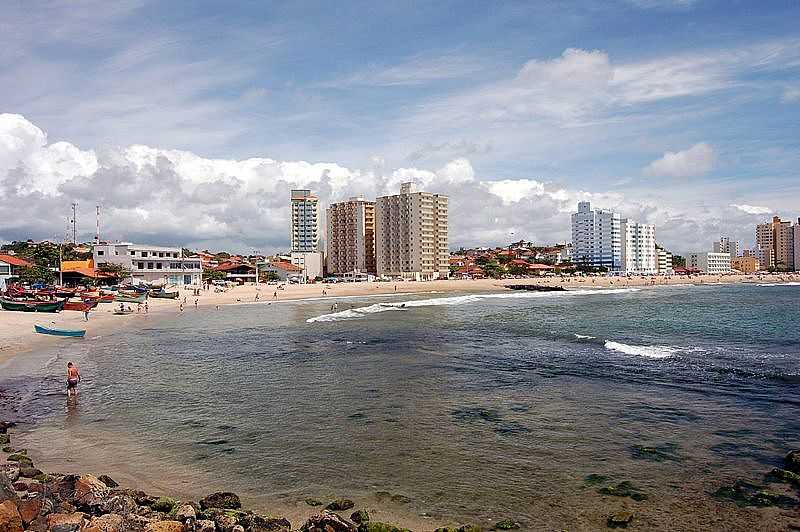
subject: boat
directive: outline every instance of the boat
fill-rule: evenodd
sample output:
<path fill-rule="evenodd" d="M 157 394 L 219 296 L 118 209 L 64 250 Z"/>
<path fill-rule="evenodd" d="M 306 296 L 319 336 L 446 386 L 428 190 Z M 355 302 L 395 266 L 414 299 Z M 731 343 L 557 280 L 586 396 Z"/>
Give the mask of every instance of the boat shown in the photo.
<path fill-rule="evenodd" d="M 134 295 L 120 293 L 113 297 L 115 302 L 138 303 L 144 303 L 147 297 L 146 293 L 136 296 Z"/>
<path fill-rule="evenodd" d="M 15 300 L 0 298 L 0 305 L 4 310 L 11 311 L 38 312 L 58 312 L 62 310 L 64 306 L 64 300 L 56 301 Z"/>
<path fill-rule="evenodd" d="M 81 312 L 92 309 L 98 304 L 98 300 L 92 300 L 88 299 L 80 302 L 74 302 L 66 301 L 64 304 L 63 310 L 79 311 Z"/>
<path fill-rule="evenodd" d="M 126 308 L 128 309 L 118 309 L 113 311 L 114 316 L 115 315 L 126 315 L 131 314 L 135 311 L 132 309 Z"/>
<path fill-rule="evenodd" d="M 35 324 L 34 327 L 36 333 L 49 335 L 69 337 L 84 337 L 86 330 L 74 329 L 63 329 L 47 327 L 41 325 Z"/>
<path fill-rule="evenodd" d="M 149 296 L 154 298 L 175 299 L 179 297 L 179 291 L 170 292 L 159 290 L 152 290 L 149 292 Z"/>

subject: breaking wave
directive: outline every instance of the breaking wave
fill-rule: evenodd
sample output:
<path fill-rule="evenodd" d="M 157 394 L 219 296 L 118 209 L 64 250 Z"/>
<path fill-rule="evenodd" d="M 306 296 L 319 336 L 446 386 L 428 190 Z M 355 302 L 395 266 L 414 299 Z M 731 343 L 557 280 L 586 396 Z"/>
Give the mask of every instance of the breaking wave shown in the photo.
<path fill-rule="evenodd" d="M 758 283 L 757 286 L 762 287 L 788 286 L 800 286 L 800 282 L 778 282 L 776 283 Z"/>
<path fill-rule="evenodd" d="M 640 290 L 639 288 L 622 288 L 618 289 L 607 289 L 595 290 L 591 289 L 556 292 L 527 292 L 523 291 L 508 293 L 482 294 L 446 297 L 416 300 L 393 303 L 380 303 L 358 308 L 354 308 L 322 315 L 307 319 L 307 323 L 328 322 L 363 318 L 372 314 L 390 311 L 401 311 L 419 307 L 440 306 L 451 306 L 477 302 L 488 299 L 522 299 L 556 297 L 566 297 L 590 295 L 613 294 L 636 292 Z"/>
<path fill-rule="evenodd" d="M 606 341 L 604 345 L 607 349 L 631 355 L 657 359 L 669 358 L 682 349 L 675 346 L 648 346 L 632 345 L 611 341 Z"/>

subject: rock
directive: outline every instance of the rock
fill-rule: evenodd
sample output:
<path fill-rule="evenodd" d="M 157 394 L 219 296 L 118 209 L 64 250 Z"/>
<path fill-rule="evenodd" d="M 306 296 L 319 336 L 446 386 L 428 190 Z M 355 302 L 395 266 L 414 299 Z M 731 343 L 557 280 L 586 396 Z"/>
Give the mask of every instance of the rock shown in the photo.
<path fill-rule="evenodd" d="M 355 505 L 353 501 L 348 499 L 337 499 L 326 506 L 326 510 L 335 511 L 345 511 L 350 509 L 354 507 Z"/>
<path fill-rule="evenodd" d="M 13 427 L 16 426 L 16 423 L 7 421 L 4 421 L 0 422 L 0 433 L 5 434 L 6 434 L 8 429 Z"/>
<path fill-rule="evenodd" d="M 124 517 L 124 526 L 123 528 L 124 532 L 143 532 L 147 526 L 151 522 L 148 518 L 134 514 L 130 514 Z"/>
<path fill-rule="evenodd" d="M 7 500 L 0 504 L 0 531 L 7 532 L 22 532 L 24 531 L 22 518 L 21 517 L 14 502 L 10 500 Z"/>
<path fill-rule="evenodd" d="M 239 519 L 239 524 L 243 526 L 248 532 L 291 532 L 291 523 L 285 518 L 269 516 L 264 516 L 256 514 L 248 514 Z"/>
<path fill-rule="evenodd" d="M 13 447 L 9 446 L 6 446 L 1 449 L 3 453 L 13 453 L 14 451 Z"/>
<path fill-rule="evenodd" d="M 236 525 L 232 530 L 231 532 L 245 532 L 245 528 L 240 525 Z"/>
<path fill-rule="evenodd" d="M 350 520 L 357 524 L 365 523 L 370 520 L 370 516 L 366 510 L 362 509 L 352 513 L 350 517 Z"/>
<path fill-rule="evenodd" d="M 108 487 L 97 478 L 91 475 L 82 475 L 75 481 L 74 503 L 80 507 L 99 507 L 104 503 L 110 491 Z"/>
<path fill-rule="evenodd" d="M 610 528 L 627 528 L 628 524 L 631 523 L 635 515 L 631 512 L 623 510 L 615 513 L 609 516 L 607 520 L 607 526 Z"/>
<path fill-rule="evenodd" d="M 109 514 L 118 514 L 124 516 L 135 512 L 138 508 L 136 501 L 128 495 L 118 495 L 106 499 L 102 506 L 102 511 Z"/>
<path fill-rule="evenodd" d="M 197 516 L 194 507 L 188 504 L 184 504 L 178 508 L 175 514 L 175 518 L 180 521 L 185 523 L 188 521 L 195 521 Z"/>
<path fill-rule="evenodd" d="M 797 507 L 798 501 L 790 497 L 777 494 L 765 490 L 763 486 L 742 480 L 736 480 L 732 486 L 724 486 L 719 488 L 714 494 L 716 498 L 730 501 L 741 507 L 752 506 L 763 507 L 776 506 L 787 509 Z"/>
<path fill-rule="evenodd" d="M 320 506 L 324 503 L 316 499 L 311 498 L 307 498 L 306 497 L 305 502 L 307 505 L 317 507 L 315 506 Z"/>
<path fill-rule="evenodd" d="M 17 508 L 21 517 L 23 522 L 26 526 L 33 522 L 41 513 L 43 505 L 43 497 L 36 497 L 34 498 L 21 499 L 17 504 Z"/>
<path fill-rule="evenodd" d="M 19 469 L 19 477 L 30 478 L 43 477 L 44 473 L 40 470 L 34 467 L 26 465 L 22 465 Z"/>
<path fill-rule="evenodd" d="M 3 433 L 1 434 L 0 435 L 0 445 L 9 445 L 10 443 L 10 437 L 7 433 Z"/>
<path fill-rule="evenodd" d="M 7 461 L 13 462 L 17 462 L 23 464 L 32 465 L 33 463 L 31 459 L 25 454 L 21 452 L 15 452 L 7 457 Z"/>
<path fill-rule="evenodd" d="M 122 515 L 114 514 L 106 514 L 99 517 L 92 519 L 90 523 L 84 528 L 82 532 L 127 532 L 125 525 L 125 520 Z"/>
<path fill-rule="evenodd" d="M 520 528 L 520 524 L 509 518 L 505 518 L 500 520 L 496 522 L 493 528 L 495 530 L 507 530 L 518 529 Z"/>
<path fill-rule="evenodd" d="M 219 529 L 223 532 L 230 532 L 238 523 L 238 519 L 230 515 L 223 513 L 218 513 L 213 516 L 213 520 Z"/>
<path fill-rule="evenodd" d="M 367 522 L 359 525 L 358 532 L 412 532 L 408 529 L 400 528 L 394 525 L 378 522 Z"/>
<path fill-rule="evenodd" d="M 184 524 L 177 521 L 155 521 L 147 524 L 145 528 L 144 527 L 144 532 L 186 532 L 187 530 Z"/>
<path fill-rule="evenodd" d="M 99 480 L 104 483 L 107 487 L 112 488 L 116 488 L 120 485 L 110 477 L 107 475 L 102 475 L 98 477 L 98 481 Z"/>
<path fill-rule="evenodd" d="M 598 492 L 602 494 L 620 497 L 629 497 L 637 501 L 642 501 L 647 499 L 647 495 L 638 490 L 633 484 L 627 481 L 623 481 L 615 486 L 608 486 L 598 489 Z"/>
<path fill-rule="evenodd" d="M 162 496 L 157 499 L 151 506 L 153 510 L 164 513 L 169 513 L 175 508 L 177 504 L 176 500 L 169 497 Z"/>
<path fill-rule="evenodd" d="M 0 476 L 4 474 L 11 483 L 16 482 L 19 477 L 20 468 L 17 464 L 7 463 L 0 467 Z"/>
<path fill-rule="evenodd" d="M 482 528 L 478 526 L 472 525 L 462 525 L 458 527 L 443 527 L 435 529 L 434 532 L 482 532 Z"/>
<path fill-rule="evenodd" d="M 787 454 L 784 460 L 785 469 L 795 473 L 800 474 L 800 450 L 793 450 Z"/>
<path fill-rule="evenodd" d="M 79 477 L 76 475 L 63 475 L 55 478 L 50 482 L 48 482 L 47 486 L 50 492 L 56 496 L 57 500 L 62 501 L 73 500 L 75 493 L 75 485 Z"/>
<path fill-rule="evenodd" d="M 354 532 L 357 530 L 354 524 L 332 512 L 324 511 L 322 513 L 311 516 L 300 529 L 300 532 Z"/>
<path fill-rule="evenodd" d="M 50 530 L 60 530 L 64 532 L 70 532 L 79 530 L 84 519 L 85 515 L 80 512 L 75 512 L 71 513 L 54 513 L 47 516 L 47 525 Z"/>
<path fill-rule="evenodd" d="M 0 472 L 0 502 L 8 500 L 16 500 L 17 498 L 14 487 L 6 472 Z"/>
<path fill-rule="evenodd" d="M 216 492 L 200 500 L 200 505 L 201 509 L 213 508 L 228 509 L 237 509 L 241 508 L 241 502 L 239 497 L 235 493 L 227 492 Z"/>
<path fill-rule="evenodd" d="M 597 474 L 590 474 L 584 477 L 584 481 L 587 486 L 591 486 L 598 485 L 606 483 L 609 479 L 608 477 L 603 475 Z"/>
<path fill-rule="evenodd" d="M 195 522 L 193 532 L 215 532 L 216 526 L 214 522 L 210 520 L 199 520 Z"/>

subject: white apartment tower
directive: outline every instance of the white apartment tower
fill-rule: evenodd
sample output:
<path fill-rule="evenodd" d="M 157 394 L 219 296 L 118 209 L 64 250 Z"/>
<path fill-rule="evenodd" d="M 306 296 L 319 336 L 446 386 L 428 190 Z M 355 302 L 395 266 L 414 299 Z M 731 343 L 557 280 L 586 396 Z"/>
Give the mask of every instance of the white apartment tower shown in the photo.
<path fill-rule="evenodd" d="M 656 252 L 655 235 L 655 226 L 651 224 L 644 224 L 622 219 L 621 224 L 621 234 L 625 240 L 622 249 L 622 262 L 626 273 L 639 274 L 658 274 L 658 256 Z"/>
<path fill-rule="evenodd" d="M 378 275 L 420 280 L 428 280 L 449 277 L 448 226 L 448 198 L 441 195 L 415 191 L 413 183 L 402 183 L 400 194 L 378 197 L 375 204 L 376 236 L 376 267 Z"/>
<path fill-rule="evenodd" d="M 291 252 L 319 252 L 319 213 L 318 198 L 312 194 L 310 190 L 291 190 Z"/>
<path fill-rule="evenodd" d="M 704 273 L 713 274 L 726 274 L 731 272 L 731 257 L 729 253 L 703 252 L 689 253 L 686 257 L 686 268 L 695 268 Z"/>
<path fill-rule="evenodd" d="M 622 250 L 621 218 L 619 214 L 608 210 L 592 210 L 590 202 L 578 202 L 578 212 L 572 214 L 572 225 L 573 263 L 596 267 L 604 267 L 611 271 L 623 271 Z"/>
<path fill-rule="evenodd" d="M 328 207 L 326 219 L 327 228 L 326 237 L 327 251 L 326 255 L 327 273 L 332 274 L 359 273 L 376 274 L 375 251 L 375 202 L 367 201 L 361 197 L 355 197 L 343 202 L 333 203 Z"/>
<path fill-rule="evenodd" d="M 738 257 L 740 252 L 740 243 L 737 241 L 732 241 L 726 236 L 722 236 L 719 241 L 713 243 L 713 253 L 729 253 L 732 259 Z"/>

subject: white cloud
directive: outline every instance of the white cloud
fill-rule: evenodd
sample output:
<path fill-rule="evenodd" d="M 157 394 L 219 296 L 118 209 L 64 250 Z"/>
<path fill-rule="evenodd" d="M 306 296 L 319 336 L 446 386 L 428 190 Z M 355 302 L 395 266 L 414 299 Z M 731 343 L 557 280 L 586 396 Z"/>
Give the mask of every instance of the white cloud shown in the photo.
<path fill-rule="evenodd" d="M 681 177 L 690 177 L 703 175 L 709 172 L 713 168 L 715 160 L 715 156 L 713 148 L 708 143 L 699 143 L 686 150 L 677 152 L 666 152 L 663 157 L 652 162 L 643 170 L 644 174 L 652 176 Z"/>
<path fill-rule="evenodd" d="M 773 212 L 773 210 L 767 207 L 760 206 L 756 206 L 745 204 L 731 204 L 730 206 L 750 215 L 762 215 L 769 214 Z"/>
<path fill-rule="evenodd" d="M 785 103 L 795 103 L 800 102 L 800 87 L 791 87 L 785 89 L 782 96 L 782 101 Z"/>

